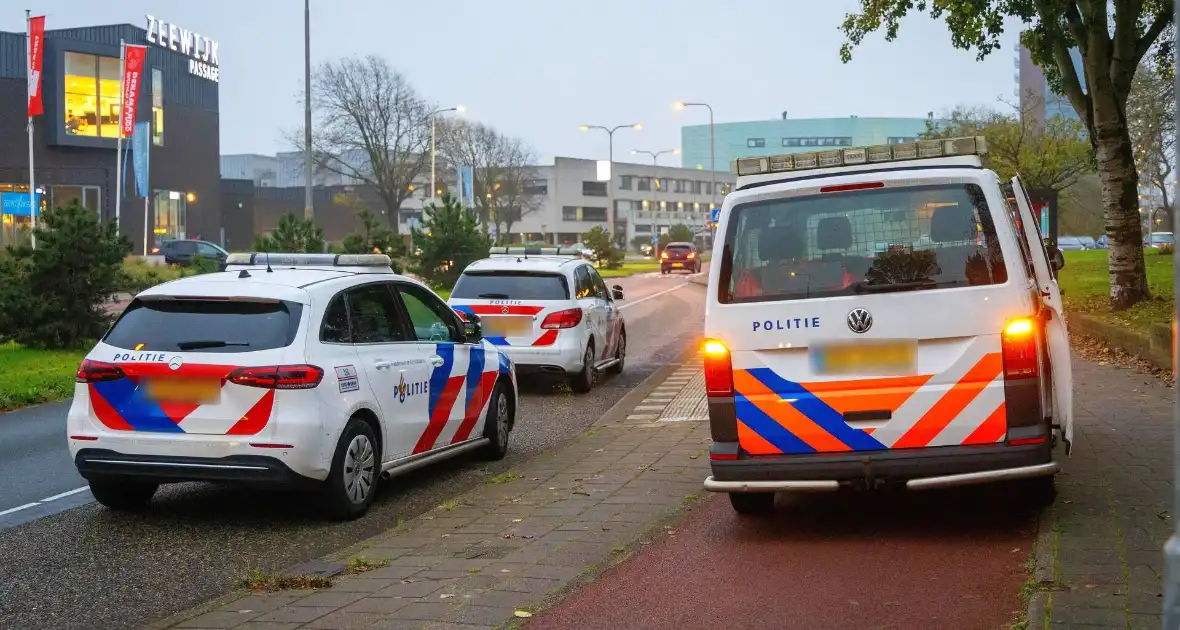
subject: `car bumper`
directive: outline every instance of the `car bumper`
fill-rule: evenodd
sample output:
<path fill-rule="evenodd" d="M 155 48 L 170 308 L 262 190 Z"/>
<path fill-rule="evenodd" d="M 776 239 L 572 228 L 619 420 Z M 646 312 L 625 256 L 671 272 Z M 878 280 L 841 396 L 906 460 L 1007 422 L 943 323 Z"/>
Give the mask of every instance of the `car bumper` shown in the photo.
<path fill-rule="evenodd" d="M 581 370 L 585 344 L 584 336 L 572 329 L 561 331 L 553 345 L 547 346 L 498 346 L 499 350 L 505 353 L 512 361 L 518 374 L 526 374 L 551 373 L 557 375 L 569 373 L 576 373 Z"/>
<path fill-rule="evenodd" d="M 953 487 L 1053 475 L 1059 467 L 1052 459 L 1049 444 L 1025 446 L 945 447 L 850 454 L 814 454 L 711 461 L 713 475 L 704 481 L 705 490 L 717 492 L 833 491 L 842 486 L 870 486 L 880 483 L 901 483 L 913 490 Z"/>
<path fill-rule="evenodd" d="M 661 268 L 665 270 L 695 270 L 697 263 L 694 261 L 676 261 L 672 262 L 661 262 Z"/>
<path fill-rule="evenodd" d="M 304 488 L 312 488 L 319 484 L 318 480 L 299 475 L 277 458 L 265 456 L 239 455 L 218 458 L 146 455 L 129 454 L 107 449 L 83 448 L 76 453 L 74 460 L 79 473 L 88 480 L 105 476 L 136 477 L 162 482 L 208 481 L 213 482 L 233 482 L 259 485 Z"/>

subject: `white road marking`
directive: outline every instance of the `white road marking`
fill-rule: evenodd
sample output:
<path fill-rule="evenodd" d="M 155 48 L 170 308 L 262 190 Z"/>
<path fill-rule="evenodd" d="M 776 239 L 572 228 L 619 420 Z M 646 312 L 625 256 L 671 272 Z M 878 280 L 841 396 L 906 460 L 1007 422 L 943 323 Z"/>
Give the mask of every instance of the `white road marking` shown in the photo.
<path fill-rule="evenodd" d="M 0 517 L 30 508 L 37 507 L 41 503 L 35 502 L 12 508 L 4 511 L 0 511 Z"/>
<path fill-rule="evenodd" d="M 676 286 L 656 293 L 625 304 L 617 308 L 617 310 L 623 310 L 671 292 L 679 289 L 689 284 L 686 282 Z"/>
<path fill-rule="evenodd" d="M 39 503 L 46 503 L 63 498 L 89 490 L 89 486 L 85 486 L 40 500 Z"/>

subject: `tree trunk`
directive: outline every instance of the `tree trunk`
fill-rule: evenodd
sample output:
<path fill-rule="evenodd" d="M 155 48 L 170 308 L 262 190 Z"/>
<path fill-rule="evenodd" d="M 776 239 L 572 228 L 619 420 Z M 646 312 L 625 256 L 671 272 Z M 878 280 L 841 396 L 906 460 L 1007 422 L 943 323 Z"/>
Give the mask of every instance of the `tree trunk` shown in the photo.
<path fill-rule="evenodd" d="M 1138 179 L 1130 137 L 1123 109 L 1112 94 L 1094 94 L 1093 98 L 1094 144 L 1096 155 L 1109 247 L 1110 304 L 1113 310 L 1124 310 L 1149 297 L 1142 246 L 1142 231 L 1138 197 Z"/>

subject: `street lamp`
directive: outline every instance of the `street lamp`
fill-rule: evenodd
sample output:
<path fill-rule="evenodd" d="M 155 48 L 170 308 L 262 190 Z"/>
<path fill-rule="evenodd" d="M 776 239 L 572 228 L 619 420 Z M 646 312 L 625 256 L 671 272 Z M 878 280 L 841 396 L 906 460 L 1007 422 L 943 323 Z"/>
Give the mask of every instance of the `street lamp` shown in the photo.
<path fill-rule="evenodd" d="M 305 82 L 304 107 L 305 126 L 304 143 L 305 209 L 305 219 L 309 220 L 313 218 L 313 164 L 312 141 L 311 75 L 310 34 L 310 0 L 305 0 L 304 31 L 305 56 L 304 78 Z"/>
<path fill-rule="evenodd" d="M 655 152 L 644 150 L 632 150 L 631 154 L 635 155 L 642 154 L 650 156 L 653 160 L 653 165 L 658 165 L 658 158 L 660 155 L 667 154 L 680 155 L 680 149 L 673 149 L 671 150 L 664 150 Z"/>
<path fill-rule="evenodd" d="M 605 131 L 608 135 L 609 150 L 608 177 L 606 186 L 608 198 L 608 234 L 611 239 L 614 240 L 615 216 L 615 210 L 613 201 L 613 134 L 620 129 L 629 128 L 635 130 L 642 130 L 642 124 L 638 123 L 621 125 L 610 128 L 604 126 L 594 125 L 580 125 L 579 130 L 583 132 L 591 130 L 600 130 Z"/>
<path fill-rule="evenodd" d="M 430 199 L 434 199 L 436 195 L 436 138 L 437 132 L 436 115 L 452 111 L 461 114 L 465 111 L 465 106 L 459 105 L 455 107 L 437 109 L 428 115 L 431 122 L 431 170 Z"/>
<path fill-rule="evenodd" d="M 714 131 L 714 115 L 712 107 L 705 103 L 695 103 L 678 101 L 672 104 L 675 109 L 680 110 L 689 107 L 704 107 L 708 109 L 709 115 L 709 132 L 711 175 L 711 189 L 712 197 L 710 210 L 716 206 L 716 179 L 715 156 Z"/>

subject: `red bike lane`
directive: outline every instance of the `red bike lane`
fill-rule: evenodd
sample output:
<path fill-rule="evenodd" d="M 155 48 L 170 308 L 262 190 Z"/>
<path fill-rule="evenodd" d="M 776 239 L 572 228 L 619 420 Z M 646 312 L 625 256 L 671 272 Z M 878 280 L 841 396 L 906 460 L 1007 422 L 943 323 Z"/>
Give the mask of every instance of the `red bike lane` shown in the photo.
<path fill-rule="evenodd" d="M 1020 599 L 1034 538 L 1037 507 L 1015 497 L 1015 485 L 919 493 L 780 496 L 775 514 L 760 518 L 738 517 L 724 496 L 712 497 L 676 525 L 621 564 L 531 620 L 528 630 L 714 629 L 856 629 L 865 628 L 993 630 L 1009 626 L 1024 605 Z"/>

